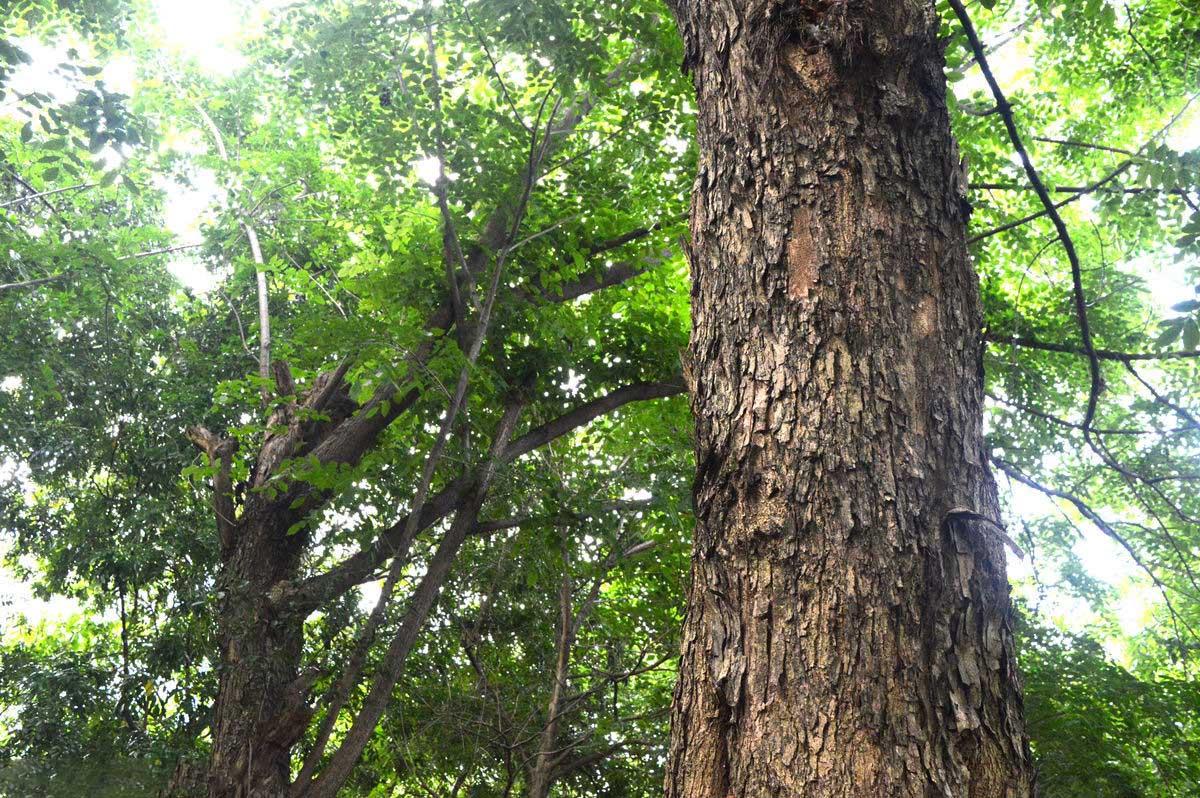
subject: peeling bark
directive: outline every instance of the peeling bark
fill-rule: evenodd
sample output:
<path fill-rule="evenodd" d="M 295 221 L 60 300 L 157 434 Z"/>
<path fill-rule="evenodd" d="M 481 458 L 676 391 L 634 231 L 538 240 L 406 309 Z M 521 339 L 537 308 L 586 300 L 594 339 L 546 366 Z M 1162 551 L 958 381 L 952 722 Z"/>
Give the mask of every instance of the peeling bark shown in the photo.
<path fill-rule="evenodd" d="M 945 796 L 1024 798 L 1035 790 L 1015 661 L 1002 539 L 984 519 L 997 519 L 999 507 L 982 439 L 981 313 L 977 278 L 967 257 L 965 183 L 949 127 L 934 5 L 926 0 L 672 0 L 698 95 L 700 160 L 692 207 L 693 330 L 691 352 L 697 456 L 696 534 L 666 782 L 667 798 L 786 796 Z"/>

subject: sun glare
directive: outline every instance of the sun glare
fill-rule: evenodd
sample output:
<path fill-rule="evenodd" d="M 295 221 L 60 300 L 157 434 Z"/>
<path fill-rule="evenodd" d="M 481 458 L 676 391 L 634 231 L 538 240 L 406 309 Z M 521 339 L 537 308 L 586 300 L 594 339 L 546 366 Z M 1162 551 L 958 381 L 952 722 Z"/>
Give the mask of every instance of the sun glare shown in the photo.
<path fill-rule="evenodd" d="M 229 75 L 246 63 L 235 42 L 243 16 L 231 0 L 207 0 L 200 2 L 193 0 L 156 0 L 154 6 L 164 44 L 180 54 L 194 59 L 203 70 L 218 75 Z"/>

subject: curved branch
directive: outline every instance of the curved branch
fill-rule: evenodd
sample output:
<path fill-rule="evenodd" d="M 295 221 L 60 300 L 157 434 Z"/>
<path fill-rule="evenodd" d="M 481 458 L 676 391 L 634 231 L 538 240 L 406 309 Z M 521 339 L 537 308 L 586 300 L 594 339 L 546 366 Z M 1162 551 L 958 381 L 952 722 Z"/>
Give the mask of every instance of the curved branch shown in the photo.
<path fill-rule="evenodd" d="M 1019 157 L 1027 177 L 1053 223 L 1070 264 L 1075 308 L 1082 344 L 1089 361 L 1090 387 L 1088 403 L 1083 422 L 1083 434 L 1087 437 L 1096 412 L 1099 395 L 1103 388 L 1100 362 L 1093 344 L 1082 280 L 1082 271 L 1078 255 L 1069 231 L 1030 157 L 1017 129 L 1011 107 L 992 72 L 981 42 L 961 0 L 948 0 L 961 24 L 993 96 L 1013 147 Z"/>

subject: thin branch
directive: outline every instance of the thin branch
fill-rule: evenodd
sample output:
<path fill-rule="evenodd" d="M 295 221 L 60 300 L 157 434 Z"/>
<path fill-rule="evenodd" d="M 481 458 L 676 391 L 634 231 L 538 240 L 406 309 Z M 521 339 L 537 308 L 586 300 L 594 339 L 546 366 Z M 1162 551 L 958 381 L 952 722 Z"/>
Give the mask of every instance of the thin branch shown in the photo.
<path fill-rule="evenodd" d="M 1093 344 L 1082 280 L 1082 268 L 1070 233 L 1049 194 L 1025 147 L 1015 122 L 1011 107 L 992 72 L 982 45 L 966 10 L 960 0 L 948 0 L 960 22 L 991 91 L 1013 147 L 1020 159 L 1026 175 L 1051 219 L 1070 263 L 1073 288 L 1073 297 L 1081 341 L 1089 361 L 1090 387 L 1087 407 L 1083 422 L 1083 433 L 1087 437 L 1096 412 L 1099 395 L 1104 387 L 1100 363 Z"/>
<path fill-rule="evenodd" d="M 99 184 L 93 183 L 84 183 L 71 186 L 45 191 L 23 196 L 0 204 L 0 209 L 6 208 L 32 200 L 41 200 L 45 198 L 69 191 L 84 190 L 92 188 Z"/>
<path fill-rule="evenodd" d="M 354 463 L 361 457 L 383 430 L 415 404 L 421 393 L 419 388 L 389 381 L 378 388 L 356 416 L 332 431 L 311 453 L 322 463 Z M 514 212 L 507 199 L 502 199 L 490 215 L 478 239 L 467 253 L 467 273 L 473 276 L 480 273 L 492 255 L 504 256 L 503 250 L 513 240 L 510 231 L 510 215 L 520 216 L 520 207 Z M 576 128 L 597 102 L 592 94 L 584 94 L 575 104 L 562 109 L 548 124 L 550 135 L 546 137 L 542 158 L 562 136 Z M 444 302 L 426 322 L 426 331 L 450 331 L 457 322 L 451 302 Z M 437 338 L 429 337 L 418 346 L 411 359 L 418 368 L 432 355 Z M 606 84 L 611 85 L 621 79 L 627 68 L 641 56 L 637 52 L 605 77 Z M 515 190 L 525 197 L 530 186 L 527 169 Z"/>
<path fill-rule="evenodd" d="M 1133 361 L 1143 361 L 1166 360 L 1200 358 L 1200 350 L 1178 350 L 1153 353 L 1147 352 L 1125 352 L 1107 349 L 1094 349 L 1095 356 L 1102 360 L 1126 363 Z M 1007 345 L 1044 351 L 1080 355 L 1087 355 L 1086 350 L 1074 345 L 1042 341 L 1026 337 L 1007 337 L 987 332 L 982 338 L 989 343 Z"/>
<path fill-rule="evenodd" d="M 10 174 L 18 183 L 30 193 L 26 198 L 31 199 L 35 199 L 47 208 L 50 214 L 62 220 L 57 209 L 53 204 L 48 201 L 46 194 L 39 192 L 12 167 L 7 167 Z"/>
<path fill-rule="evenodd" d="M 1050 192 L 1057 193 L 1082 194 L 1093 193 L 1118 193 L 1130 195 L 1137 195 L 1148 193 L 1187 196 L 1191 190 L 1180 188 L 1126 187 L 1122 186 L 1094 188 L 1089 186 L 1059 186 L 1047 188 Z M 1032 190 L 1032 186 L 1010 182 L 999 183 L 975 183 L 970 185 L 970 189 L 975 190 L 1000 191 L 1027 191 Z"/>
<path fill-rule="evenodd" d="M 221 288 L 218 287 L 218 294 L 226 301 L 230 308 L 234 317 L 243 349 L 250 358 L 257 360 L 257 356 L 250 350 L 245 333 L 244 327 L 240 313 L 236 305 Z"/>
<path fill-rule="evenodd" d="M 1002 398 L 988 391 L 986 396 L 996 402 L 1054 424 L 1061 427 L 1078 430 L 1082 430 L 1082 425 L 1075 423 L 1024 404 Z M 1147 430 L 1135 429 L 1110 429 L 1092 428 L 1096 434 L 1137 436 L 1153 434 Z"/>
<path fill-rule="evenodd" d="M 1051 137 L 1035 136 L 1030 137 L 1036 141 L 1070 147 L 1083 148 L 1120 154 L 1132 157 L 1137 157 L 1138 153 L 1127 149 L 1068 139 L 1060 139 Z"/>
<path fill-rule="evenodd" d="M 1200 421 L 1191 413 L 1184 408 L 1172 402 L 1160 393 L 1135 370 L 1130 362 L 1126 361 L 1125 366 L 1129 371 L 1149 392 L 1156 402 L 1170 409 L 1189 426 L 1200 432 Z"/>
<path fill-rule="evenodd" d="M 53 282 L 61 279 L 67 276 L 68 272 L 62 272 L 57 274 L 46 277 L 38 278 L 24 281 L 0 284 L 0 292 L 29 288 Z"/>
<path fill-rule="evenodd" d="M 199 248 L 206 245 L 202 242 L 188 244 L 176 245 L 131 254 L 118 257 L 117 260 L 124 261 L 143 258 Z"/>
<path fill-rule="evenodd" d="M 1152 143 L 1167 133 L 1184 115 L 1200 96 L 1199 93 L 1191 96 L 1173 116 L 1141 146 L 1137 152 L 1131 154 L 1130 159 L 1119 164 L 1112 172 L 1093 183 L 1084 187 L 1082 191 L 1054 205 L 1054 209 L 1059 209 L 1080 199 L 1084 196 L 1097 191 L 1130 169 L 1134 164 L 1134 159 L 1140 157 Z M 1044 209 L 974 236 L 968 239 L 967 244 L 973 244 L 985 239 L 1008 231 L 1048 215 L 1048 210 Z M 1188 193 L 1181 195 L 1190 206 L 1191 202 Z M 1099 149 L 1109 149 L 1124 153 L 1125 151 L 1101 147 Z"/>
<path fill-rule="evenodd" d="M 1134 562 L 1152 581 L 1158 589 L 1173 617 L 1178 621 L 1182 621 L 1185 627 L 1195 636 L 1195 632 L 1177 613 L 1168 594 L 1168 588 L 1147 564 L 1141 558 L 1131 543 L 1081 499 L 1073 494 L 1051 488 L 1040 483 L 1022 472 L 1012 464 L 999 458 L 991 457 L 992 462 L 1002 471 L 1013 479 L 1051 498 L 1063 500 L 1070 504 L 1099 530 L 1122 547 Z"/>
<path fill-rule="evenodd" d="M 349 664 L 333 689 L 329 707 L 315 744 L 303 764 L 296 781 L 302 792 L 312 789 L 316 795 L 323 794 L 317 785 L 326 783 L 326 773 L 313 779 L 339 714 L 350 692 L 358 682 L 369 648 L 381 623 L 404 564 L 403 557 L 394 557 L 382 590 L 356 645 Z M 502 263 L 498 262 L 465 362 L 460 371 L 457 385 L 435 440 L 427 455 L 402 538 L 411 541 L 415 535 L 433 478 L 458 416 L 464 405 L 472 372 L 480 354 L 488 332 L 491 313 L 498 291 Z M 329 796 L 341 786 L 338 782 Z"/>
<path fill-rule="evenodd" d="M 466 3 L 460 5 L 460 9 L 466 19 L 471 30 L 484 52 L 490 64 L 492 73 L 500 87 L 502 96 L 512 112 L 514 118 L 529 134 L 535 133 L 524 120 L 512 99 L 505 81 L 500 73 L 499 67 L 484 36 L 479 31 L 467 8 Z"/>

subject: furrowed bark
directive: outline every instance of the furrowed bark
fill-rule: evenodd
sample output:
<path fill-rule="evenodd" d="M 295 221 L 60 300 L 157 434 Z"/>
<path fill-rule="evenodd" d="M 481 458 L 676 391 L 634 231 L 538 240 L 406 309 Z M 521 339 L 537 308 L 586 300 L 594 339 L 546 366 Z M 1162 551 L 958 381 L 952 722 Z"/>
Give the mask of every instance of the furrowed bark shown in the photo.
<path fill-rule="evenodd" d="M 303 535 L 288 535 L 287 516 L 261 507 L 242 518 L 234 534 L 233 544 L 224 561 L 217 588 L 220 599 L 220 675 L 212 727 L 213 744 L 207 788 L 210 798 L 236 798 L 284 795 L 290 780 L 290 749 L 304 729 L 280 714 L 281 709 L 296 704 L 290 688 L 296 680 L 302 645 L 302 617 L 277 612 L 269 596 L 273 586 L 290 577 L 299 566 Z"/>
<path fill-rule="evenodd" d="M 666 782 L 667 798 L 756 798 L 760 796 L 954 796 L 1018 798 L 1033 795 L 1033 777 L 1015 663 L 1002 538 L 986 520 L 1000 517 L 982 437 L 981 313 L 977 279 L 966 254 L 966 183 L 949 127 L 934 5 L 924 0 L 732 0 L 726 3 L 673 0 L 698 96 L 699 168 L 693 200 L 693 405 L 696 421 L 696 534 Z"/>

